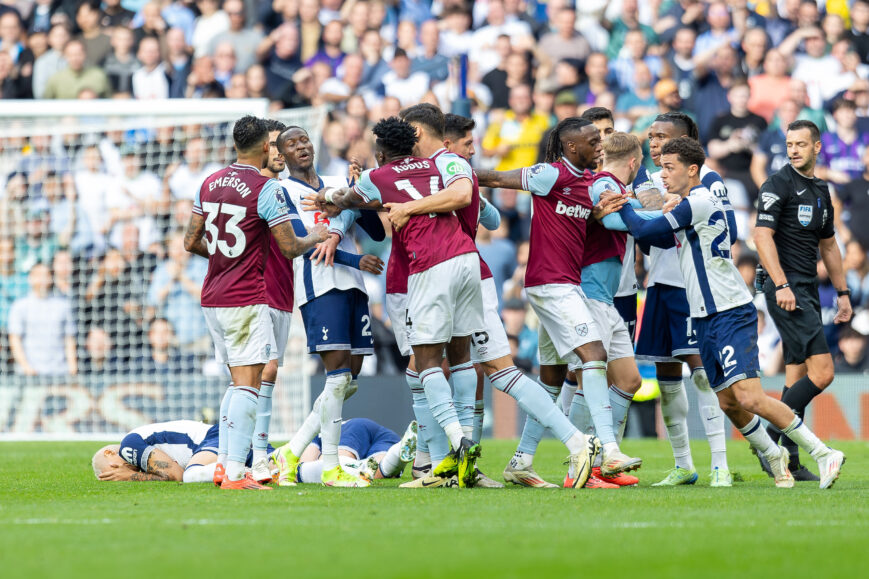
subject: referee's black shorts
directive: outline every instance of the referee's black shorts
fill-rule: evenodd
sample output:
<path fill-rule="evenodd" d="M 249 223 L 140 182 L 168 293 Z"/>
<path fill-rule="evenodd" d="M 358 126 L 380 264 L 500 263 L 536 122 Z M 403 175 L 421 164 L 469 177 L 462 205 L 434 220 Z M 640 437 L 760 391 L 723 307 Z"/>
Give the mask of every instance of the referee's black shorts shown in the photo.
<path fill-rule="evenodd" d="M 769 312 L 782 339 L 784 361 L 786 365 L 801 364 L 810 356 L 829 353 L 829 348 L 824 335 L 818 289 L 818 282 L 816 278 L 805 278 L 787 279 L 799 309 L 789 312 L 777 306 L 775 286 L 771 278 L 767 278 L 763 288 Z"/>

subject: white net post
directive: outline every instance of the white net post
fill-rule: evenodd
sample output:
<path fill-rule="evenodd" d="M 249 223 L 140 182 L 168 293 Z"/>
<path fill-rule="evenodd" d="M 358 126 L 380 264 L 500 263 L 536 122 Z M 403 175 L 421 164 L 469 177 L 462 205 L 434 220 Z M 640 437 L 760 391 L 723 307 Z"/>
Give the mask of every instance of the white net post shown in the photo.
<path fill-rule="evenodd" d="M 6 101 L 0 109 L 0 314 L 0 438 L 33 439 L 112 438 L 145 423 L 187 418 L 213 421 L 228 379 L 227 371 L 213 361 L 213 348 L 199 308 L 199 293 L 206 269 L 205 259 L 185 253 L 182 241 L 195 193 L 205 176 L 233 161 L 232 125 L 241 115 L 252 114 L 304 127 L 318 144 L 326 111 L 317 107 L 268 113 L 266 100 L 205 100 L 155 101 Z M 295 430 L 310 408 L 308 370 L 301 322 L 295 322 L 275 398 L 271 435 L 279 440 Z"/>

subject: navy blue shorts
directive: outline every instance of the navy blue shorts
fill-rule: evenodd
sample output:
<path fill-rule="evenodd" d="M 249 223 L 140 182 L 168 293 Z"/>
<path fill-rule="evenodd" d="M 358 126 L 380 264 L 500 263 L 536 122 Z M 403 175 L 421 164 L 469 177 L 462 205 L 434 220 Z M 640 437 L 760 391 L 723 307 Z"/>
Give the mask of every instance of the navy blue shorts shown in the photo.
<path fill-rule="evenodd" d="M 363 418 L 353 418 L 343 422 L 339 444 L 339 449 L 343 448 L 356 454 L 357 458 L 362 459 L 367 458 L 375 454 L 388 451 L 392 446 L 400 441 L 400 437 L 393 431 L 369 419 Z M 319 436 L 311 442 L 321 448 L 321 440 Z"/>
<path fill-rule="evenodd" d="M 201 443 L 191 452 L 194 455 L 200 452 L 211 452 L 218 455 L 219 443 L 219 426 L 216 424 L 210 427 Z M 252 450 L 248 454 L 246 465 L 248 467 L 252 466 L 253 455 Z M 275 449 L 271 444 L 267 444 L 267 449 L 269 456 Z"/>
<path fill-rule="evenodd" d="M 647 289 L 640 333 L 636 343 L 636 359 L 653 362 L 670 362 L 679 356 L 699 354 L 699 350 L 696 333 L 692 327 L 689 306 L 685 289 L 666 285 L 657 284 Z"/>
<path fill-rule="evenodd" d="M 741 380 L 758 377 L 759 373 L 757 338 L 757 311 L 753 304 L 749 303 L 736 308 L 716 313 L 704 318 L 693 319 L 700 345 L 700 354 L 712 388 L 716 392 L 724 389 Z"/>
<path fill-rule="evenodd" d="M 613 304 L 626 325 L 632 342 L 635 341 L 635 334 L 637 318 L 637 294 L 633 294 L 625 296 L 617 296 L 613 298 Z"/>
<path fill-rule="evenodd" d="M 308 352 L 312 354 L 324 351 L 351 350 L 351 354 L 366 355 L 373 354 L 373 337 L 367 295 L 358 289 L 349 290 L 332 290 L 308 302 L 300 307 L 306 331 Z"/>

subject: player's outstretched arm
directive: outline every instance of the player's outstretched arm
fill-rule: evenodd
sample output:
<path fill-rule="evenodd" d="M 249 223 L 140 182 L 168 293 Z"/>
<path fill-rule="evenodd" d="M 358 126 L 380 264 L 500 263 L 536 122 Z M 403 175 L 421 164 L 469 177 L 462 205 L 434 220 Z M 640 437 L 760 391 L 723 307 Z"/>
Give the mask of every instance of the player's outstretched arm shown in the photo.
<path fill-rule="evenodd" d="M 194 213 L 191 217 L 184 239 L 184 246 L 187 251 L 209 259 L 209 255 L 204 237 L 205 222 L 205 218 L 201 215 Z"/>
<path fill-rule="evenodd" d="M 523 189 L 522 178 L 522 169 L 508 171 L 478 170 L 475 172 L 477 176 L 479 185 L 487 187 L 496 188 Z"/>
<path fill-rule="evenodd" d="M 304 254 L 318 243 L 326 240 L 329 235 L 327 228 L 322 224 L 318 224 L 312 229 L 310 233 L 304 236 L 296 236 L 292 222 L 297 220 L 290 220 L 271 227 L 271 232 L 278 245 L 281 252 L 287 259 L 292 259 Z"/>
<path fill-rule="evenodd" d="M 633 208 L 629 204 L 622 207 L 619 213 L 632 235 L 640 242 L 667 249 L 675 246 L 675 239 L 672 232 L 685 226 L 680 223 L 678 228 L 673 226 L 674 222 L 671 217 L 672 213 L 667 215 L 648 220 L 644 220 L 635 213 Z M 690 224 L 690 208 L 687 208 L 689 220 Z"/>
<path fill-rule="evenodd" d="M 496 230 L 500 226 L 501 218 L 499 210 L 491 203 L 481 196 L 480 201 L 480 214 L 479 223 L 488 230 L 492 231 Z"/>

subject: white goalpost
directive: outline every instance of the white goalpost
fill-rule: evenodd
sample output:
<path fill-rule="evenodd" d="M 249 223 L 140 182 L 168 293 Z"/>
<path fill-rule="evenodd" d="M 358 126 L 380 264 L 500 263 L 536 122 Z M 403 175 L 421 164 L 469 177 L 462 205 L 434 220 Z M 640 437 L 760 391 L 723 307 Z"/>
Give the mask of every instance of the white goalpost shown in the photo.
<path fill-rule="evenodd" d="M 229 378 L 226 369 L 217 365 L 199 306 L 199 296 L 207 261 L 184 252 L 182 238 L 195 194 L 204 177 L 233 160 L 232 127 L 235 120 L 248 113 L 304 127 L 318 145 L 327 110 L 319 107 L 271 112 L 265 99 L 150 100 L 5 101 L 0 109 L 0 435 L 0 439 L 37 440 L 111 439 L 145 423 L 181 419 L 213 421 Z M 295 320 L 275 395 L 271 437 L 281 440 L 296 430 L 310 408 L 308 357 L 300 318 Z"/>

